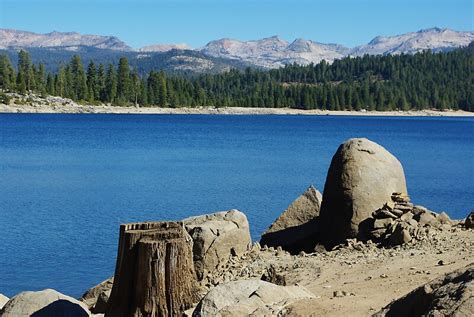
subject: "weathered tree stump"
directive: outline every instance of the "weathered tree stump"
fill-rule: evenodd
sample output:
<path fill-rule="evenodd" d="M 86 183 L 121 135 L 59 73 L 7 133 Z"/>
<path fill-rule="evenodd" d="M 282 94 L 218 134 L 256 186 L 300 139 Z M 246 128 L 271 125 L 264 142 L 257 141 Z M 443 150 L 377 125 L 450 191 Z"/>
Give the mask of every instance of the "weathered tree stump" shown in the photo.
<path fill-rule="evenodd" d="M 120 226 L 119 246 L 113 287 L 108 304 L 106 317 L 140 317 L 173 316 L 179 315 L 197 301 L 197 286 L 192 257 L 192 241 L 180 222 L 145 222 L 141 223 L 124 224 Z"/>

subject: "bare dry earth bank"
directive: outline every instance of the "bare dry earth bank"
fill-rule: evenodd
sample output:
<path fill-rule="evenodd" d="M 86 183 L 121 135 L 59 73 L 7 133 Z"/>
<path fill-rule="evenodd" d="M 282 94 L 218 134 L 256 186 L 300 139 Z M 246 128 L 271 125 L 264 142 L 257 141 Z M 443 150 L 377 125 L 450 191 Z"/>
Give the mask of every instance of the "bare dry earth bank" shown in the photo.
<path fill-rule="evenodd" d="M 440 111 L 436 110 L 406 111 L 355 111 L 305 110 L 286 108 L 254 108 L 232 107 L 221 108 L 209 107 L 185 108 L 136 107 L 123 107 L 107 105 L 97 105 L 79 104 L 69 99 L 65 98 L 49 96 L 44 98 L 32 94 L 27 96 L 23 96 L 16 94 L 8 94 L 11 98 L 9 105 L 0 103 L 0 113 L 85 113 L 132 114 L 218 114 L 223 115 L 227 114 L 232 115 L 325 115 L 390 116 L 441 116 L 445 117 L 450 116 L 473 117 L 474 113 L 460 110 L 452 110 Z"/>
<path fill-rule="evenodd" d="M 290 316 L 370 316 L 377 312 L 392 301 L 399 298 L 422 285 L 455 270 L 462 268 L 473 262 L 474 254 L 473 231 L 458 227 L 447 231 L 437 231 L 431 233 L 429 239 L 420 243 L 400 246 L 390 249 L 378 248 L 374 245 L 350 244 L 346 247 L 335 251 L 292 256 L 285 252 L 280 252 L 272 249 L 260 252 L 255 256 L 257 260 L 248 265 L 252 267 L 261 262 L 263 272 L 266 265 L 273 264 L 285 277 L 288 285 L 298 284 L 305 287 L 314 294 L 315 298 L 298 301 L 286 307 L 285 315 Z"/>

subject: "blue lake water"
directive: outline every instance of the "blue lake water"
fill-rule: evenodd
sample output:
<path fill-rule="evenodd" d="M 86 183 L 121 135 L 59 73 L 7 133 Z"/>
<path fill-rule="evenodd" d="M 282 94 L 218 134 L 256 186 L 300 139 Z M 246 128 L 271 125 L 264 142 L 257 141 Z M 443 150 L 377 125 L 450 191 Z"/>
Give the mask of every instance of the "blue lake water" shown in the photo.
<path fill-rule="evenodd" d="M 396 156 L 404 166 L 409 192 L 414 202 L 436 211 L 446 211 L 454 218 L 463 218 L 474 206 L 474 118 L 468 118 L 265 116 L 161 115 L 34 115 L 0 114 L 0 293 L 11 296 L 23 290 L 54 289 L 73 296 L 80 296 L 85 290 L 113 274 L 115 263 L 119 224 L 133 221 L 175 219 L 221 210 L 236 208 L 246 212 L 250 223 L 252 236 L 255 240 L 289 204 L 312 183 L 322 191 L 331 158 L 340 143 L 351 137 L 366 137 L 382 145 Z"/>

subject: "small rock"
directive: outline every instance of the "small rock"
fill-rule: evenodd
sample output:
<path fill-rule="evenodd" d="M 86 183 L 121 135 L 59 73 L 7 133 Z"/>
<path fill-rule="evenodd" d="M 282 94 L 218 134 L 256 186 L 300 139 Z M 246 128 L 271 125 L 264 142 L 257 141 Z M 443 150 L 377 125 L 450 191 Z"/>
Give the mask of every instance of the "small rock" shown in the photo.
<path fill-rule="evenodd" d="M 395 246 L 410 242 L 412 238 L 410 234 L 409 230 L 405 229 L 401 223 L 398 223 L 394 231 L 391 235 L 388 241 L 389 245 L 394 246 Z"/>
<path fill-rule="evenodd" d="M 0 311 L 4 305 L 9 301 L 9 298 L 4 295 L 0 293 Z"/>
<path fill-rule="evenodd" d="M 376 238 L 374 239 L 378 239 L 382 238 L 385 234 L 387 230 L 385 228 L 381 229 L 373 230 L 371 233 L 372 237 Z"/>
<path fill-rule="evenodd" d="M 380 277 L 383 278 L 388 278 L 388 275 L 384 273 L 385 274 L 381 274 Z"/>
<path fill-rule="evenodd" d="M 321 244 L 317 244 L 314 248 L 314 252 L 319 253 L 326 253 L 326 248 L 322 245 Z M 304 254 L 304 251 L 303 252 Z M 301 252 L 300 253 L 301 255 Z"/>
<path fill-rule="evenodd" d="M 383 209 L 379 209 L 373 213 L 373 217 L 377 219 L 381 219 L 390 218 L 395 219 L 399 217 L 395 215 L 390 211 L 382 208 Z"/>
<path fill-rule="evenodd" d="M 395 209 L 391 210 L 391 213 L 398 217 L 400 217 L 405 214 L 404 213 L 402 210 L 398 209 Z M 410 214 L 412 213 L 407 213 Z"/>
<path fill-rule="evenodd" d="M 439 223 L 436 218 L 435 216 L 428 212 L 427 212 L 419 215 L 419 219 L 418 221 L 421 226 L 427 226 L 425 225 L 435 226 L 439 225 Z"/>
<path fill-rule="evenodd" d="M 390 202 L 385 203 L 384 208 L 385 208 L 391 211 L 394 209 L 395 205 L 396 204 L 392 201 L 388 201 Z"/>
<path fill-rule="evenodd" d="M 418 226 L 418 222 L 414 219 L 409 219 L 408 222 L 411 226 L 416 227 Z"/>
<path fill-rule="evenodd" d="M 471 211 L 469 215 L 467 216 L 465 221 L 464 224 L 467 229 L 474 229 L 474 211 Z"/>
<path fill-rule="evenodd" d="M 391 218 L 385 218 L 383 219 L 376 219 L 374 223 L 374 229 L 382 229 L 388 227 L 393 221 L 393 219 Z"/>
<path fill-rule="evenodd" d="M 451 224 L 452 222 L 450 218 L 445 212 L 442 212 L 436 216 L 437 219 L 439 223 L 444 224 Z"/>
<path fill-rule="evenodd" d="M 267 268 L 267 272 L 262 275 L 261 280 L 282 286 L 286 286 L 286 280 L 284 276 L 277 273 L 275 268 L 272 264 Z"/>
<path fill-rule="evenodd" d="M 428 211 L 428 209 L 422 206 L 414 206 L 412 211 L 413 213 L 413 214 L 417 215 L 421 214 L 429 212 Z"/>
<path fill-rule="evenodd" d="M 445 264 L 443 260 L 440 260 L 440 262 L 439 260 L 437 264 L 440 266 L 446 265 Z"/>
<path fill-rule="evenodd" d="M 401 220 L 404 221 L 408 221 L 412 219 L 413 217 L 413 213 L 409 212 L 407 213 L 405 213 L 401 216 L 400 217 Z"/>
<path fill-rule="evenodd" d="M 341 291 L 337 290 L 339 291 L 334 291 L 333 293 L 333 297 L 342 297 L 346 296 L 345 292 Z"/>

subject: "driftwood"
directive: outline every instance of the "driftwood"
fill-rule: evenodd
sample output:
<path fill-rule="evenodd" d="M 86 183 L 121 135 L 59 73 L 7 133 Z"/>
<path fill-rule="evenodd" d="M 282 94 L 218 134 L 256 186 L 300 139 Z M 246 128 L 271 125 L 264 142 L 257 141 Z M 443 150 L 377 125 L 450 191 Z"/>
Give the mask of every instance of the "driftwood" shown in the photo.
<path fill-rule="evenodd" d="M 108 304 L 106 317 L 139 317 L 172 316 L 181 315 L 183 311 L 191 307 L 197 300 L 197 285 L 192 256 L 192 241 L 180 222 L 145 222 L 141 223 L 124 224 L 120 226 L 119 246 L 113 287 Z"/>

